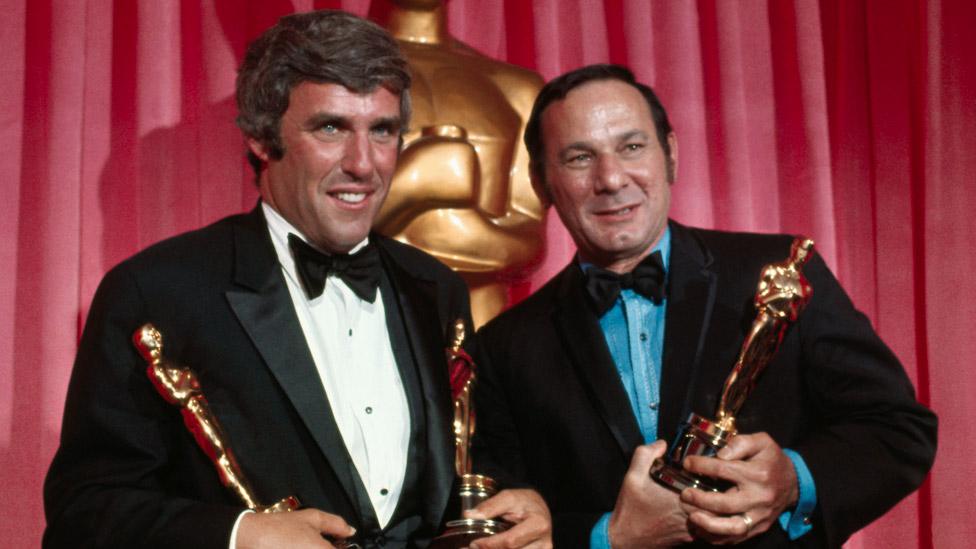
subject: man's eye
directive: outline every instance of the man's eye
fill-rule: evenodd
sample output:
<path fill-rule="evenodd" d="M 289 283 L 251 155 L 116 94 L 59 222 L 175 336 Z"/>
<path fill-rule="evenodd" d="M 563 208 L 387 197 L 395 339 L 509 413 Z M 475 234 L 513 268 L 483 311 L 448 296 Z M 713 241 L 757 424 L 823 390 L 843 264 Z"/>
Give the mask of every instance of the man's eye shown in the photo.
<path fill-rule="evenodd" d="M 565 164 L 571 166 L 579 166 L 584 165 L 592 159 L 592 155 L 588 153 L 580 153 L 567 157 L 564 161 Z"/>
<path fill-rule="evenodd" d="M 645 145 L 642 143 L 629 143 L 624 145 L 624 149 L 625 153 L 632 154 L 637 153 L 644 149 Z"/>
<path fill-rule="evenodd" d="M 338 127 L 334 124 L 323 124 L 319 129 L 320 132 L 327 134 L 334 134 L 339 131 Z"/>
<path fill-rule="evenodd" d="M 392 128 L 385 126 L 380 126 L 372 129 L 373 136 L 382 137 L 388 137 L 394 134 Z"/>

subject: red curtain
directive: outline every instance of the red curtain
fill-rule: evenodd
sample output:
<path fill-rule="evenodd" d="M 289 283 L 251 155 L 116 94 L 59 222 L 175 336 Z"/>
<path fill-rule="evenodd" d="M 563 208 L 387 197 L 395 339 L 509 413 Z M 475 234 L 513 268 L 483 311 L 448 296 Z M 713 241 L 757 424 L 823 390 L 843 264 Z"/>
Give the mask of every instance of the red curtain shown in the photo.
<path fill-rule="evenodd" d="M 716 0 L 506 0 L 502 1 L 452 0 L 448 6 L 451 33 L 488 55 L 538 70 L 546 78 L 590 62 L 623 62 L 659 91 L 678 134 L 680 158 L 672 215 L 685 223 L 720 228 L 809 234 L 852 295 L 905 364 L 923 401 L 940 413 L 942 443 L 934 471 L 921 490 L 849 542 L 848 547 L 965 547 L 976 537 L 976 523 L 967 516 L 976 486 L 967 447 L 976 437 L 976 375 L 965 368 L 975 354 L 976 256 L 969 247 L 976 223 L 976 4 L 963 0 Z M 0 264 L 0 477 L 5 505 L 0 517 L 0 538 L 10 547 L 37 546 L 43 526 L 41 487 L 43 475 L 56 447 L 65 390 L 80 328 L 96 285 L 107 268 L 154 241 L 251 207 L 256 199 L 234 118 L 234 74 L 246 42 L 285 13 L 329 6 L 373 16 L 388 8 L 385 0 L 312 1 L 308 0 L 0 0 L 0 133 L 5 194 L 0 206 Z M 547 254 L 539 270 L 516 293 L 536 288 L 569 260 L 574 247 L 554 214 L 548 221 Z"/>

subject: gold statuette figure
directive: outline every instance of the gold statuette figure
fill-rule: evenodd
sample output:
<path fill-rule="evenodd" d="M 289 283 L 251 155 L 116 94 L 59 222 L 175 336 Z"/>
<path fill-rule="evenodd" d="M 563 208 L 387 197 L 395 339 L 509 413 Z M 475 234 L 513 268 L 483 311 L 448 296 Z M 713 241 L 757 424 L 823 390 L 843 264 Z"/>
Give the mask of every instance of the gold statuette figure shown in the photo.
<path fill-rule="evenodd" d="M 651 476 L 665 485 L 678 491 L 688 487 L 717 491 L 724 487 L 720 482 L 690 474 L 682 469 L 681 464 L 688 455 L 714 456 L 726 445 L 736 433 L 735 417 L 754 387 L 757 379 L 773 358 L 790 324 L 796 321 L 812 296 L 812 287 L 804 276 L 801 269 L 812 253 L 814 242 L 807 238 L 797 238 L 793 241 L 789 258 L 782 262 L 767 265 L 763 268 L 754 302 L 757 309 L 757 315 L 743 344 L 736 364 L 725 382 L 715 422 L 693 412 L 679 430 L 675 440 L 664 459 L 657 459 L 651 469 Z"/>
<path fill-rule="evenodd" d="M 194 372 L 171 363 L 163 357 L 163 341 L 161 333 L 151 324 L 145 324 L 133 333 L 133 343 L 148 365 L 147 374 L 159 394 L 169 403 L 179 407 L 185 424 L 201 449 L 215 465 L 221 481 L 237 495 L 247 508 L 259 512 L 285 512 L 297 509 L 299 505 L 297 498 L 289 496 L 270 506 L 259 504 L 249 483 L 243 474 L 237 462 L 217 419 L 212 413 Z"/>
<path fill-rule="evenodd" d="M 394 5 L 383 24 L 399 42 L 409 62 L 414 82 L 410 90 L 413 112 L 411 124 L 389 194 L 375 224 L 379 232 L 425 250 L 461 274 L 470 288 L 474 326 L 480 326 L 502 311 L 508 300 L 507 285 L 511 280 L 522 276 L 535 265 L 543 250 L 543 207 L 532 189 L 528 173 L 528 157 L 521 137 L 534 100 L 543 83 L 539 74 L 487 57 L 448 35 L 445 4 L 439 0 L 391 0 Z"/>
<path fill-rule="evenodd" d="M 497 489 L 494 480 L 488 477 L 471 473 L 470 446 L 475 429 L 475 415 L 471 397 L 476 379 L 474 361 L 462 348 L 465 335 L 464 321 L 458 319 L 455 324 L 455 338 L 452 346 L 447 349 L 447 354 L 454 409 L 454 430 L 456 447 L 455 468 L 460 481 L 460 495 L 462 512 L 473 508 L 496 493 Z M 505 531 L 510 525 L 502 521 L 486 519 L 461 519 L 448 521 L 446 531 L 431 542 L 430 549 L 458 549 L 466 547 L 472 540 Z"/>

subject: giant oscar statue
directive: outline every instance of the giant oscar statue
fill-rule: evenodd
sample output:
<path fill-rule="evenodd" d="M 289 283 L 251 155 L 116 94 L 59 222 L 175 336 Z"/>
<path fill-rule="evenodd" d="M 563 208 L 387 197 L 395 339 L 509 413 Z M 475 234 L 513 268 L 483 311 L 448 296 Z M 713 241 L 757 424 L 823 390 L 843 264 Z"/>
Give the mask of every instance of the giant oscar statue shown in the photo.
<path fill-rule="evenodd" d="M 380 232 L 423 249 L 459 272 L 470 286 L 474 321 L 478 327 L 501 311 L 507 303 L 507 281 L 524 274 L 539 259 L 543 244 L 543 209 L 531 187 L 527 167 L 527 153 L 520 139 L 534 100 L 542 84 L 541 77 L 533 72 L 488 58 L 448 35 L 445 8 L 440 0 L 392 0 L 395 5 L 383 21 L 390 32 L 399 41 L 409 61 L 414 81 L 411 91 L 413 116 L 390 193 L 376 223 Z"/>

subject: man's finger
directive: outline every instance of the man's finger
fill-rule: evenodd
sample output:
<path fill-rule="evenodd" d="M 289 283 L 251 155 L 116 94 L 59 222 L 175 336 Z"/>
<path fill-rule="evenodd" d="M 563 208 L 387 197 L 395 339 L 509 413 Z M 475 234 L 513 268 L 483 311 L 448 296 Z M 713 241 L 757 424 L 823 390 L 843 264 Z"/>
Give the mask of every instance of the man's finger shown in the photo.
<path fill-rule="evenodd" d="M 748 456 L 755 453 L 753 446 L 756 444 L 750 435 L 735 435 L 729 442 L 729 443 L 718 452 L 716 457 L 725 460 L 740 460 L 744 459 Z"/>
<path fill-rule="evenodd" d="M 689 456 L 683 461 L 682 465 L 687 471 L 708 477 L 726 480 L 736 484 L 746 476 L 748 466 L 745 462 L 699 456 Z"/>
<path fill-rule="evenodd" d="M 499 549 L 513 547 L 524 547 L 544 536 L 546 530 L 544 521 L 537 517 L 530 517 L 524 521 L 501 533 L 485 538 L 479 539 L 469 545 L 470 549 Z"/>
<path fill-rule="evenodd" d="M 704 510 L 717 515 L 729 515 L 739 513 L 748 508 L 747 502 L 743 501 L 742 493 L 737 491 L 730 493 L 711 492 L 693 488 L 689 488 L 682 491 L 680 495 L 681 501 L 700 510 Z"/>
<path fill-rule="evenodd" d="M 524 517 L 524 510 L 515 494 L 510 490 L 503 490 L 503 491 L 482 502 L 473 509 L 467 511 L 463 514 L 466 518 L 481 519 L 492 519 L 505 514 L 509 520 L 516 521 Z"/>
<path fill-rule="evenodd" d="M 647 445 L 638 446 L 633 455 L 629 469 L 628 474 L 648 476 L 650 468 L 654 461 L 664 455 L 667 447 L 664 441 L 658 440 L 651 444 Z"/>
<path fill-rule="evenodd" d="M 724 460 L 746 460 L 751 458 L 762 451 L 768 444 L 773 442 L 771 438 L 765 433 L 757 433 L 753 434 L 743 434 L 734 436 L 728 444 L 718 452 L 717 457 Z"/>
<path fill-rule="evenodd" d="M 355 534 L 356 530 L 347 523 L 342 517 L 315 509 L 305 509 L 297 513 L 306 513 L 311 524 L 313 524 L 318 531 L 327 536 L 338 538 L 344 538 L 349 537 Z"/>
<path fill-rule="evenodd" d="M 698 528 L 714 536 L 721 538 L 732 538 L 736 540 L 745 538 L 755 526 L 754 522 L 745 518 L 747 515 L 739 514 L 728 516 L 717 516 L 707 513 L 696 511 L 689 515 L 689 521 Z"/>
<path fill-rule="evenodd" d="M 480 504 L 476 508 L 465 513 L 468 518 L 499 518 L 514 523 L 509 530 L 474 542 L 469 546 L 473 548 L 488 549 L 516 547 L 524 547 L 532 543 L 539 542 L 551 544 L 551 521 L 548 509 L 540 494 L 530 489 L 511 489 L 505 490 Z"/>

